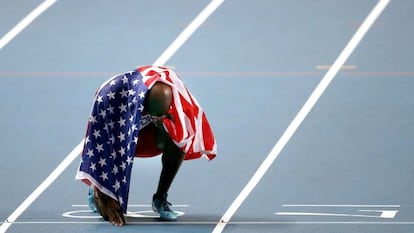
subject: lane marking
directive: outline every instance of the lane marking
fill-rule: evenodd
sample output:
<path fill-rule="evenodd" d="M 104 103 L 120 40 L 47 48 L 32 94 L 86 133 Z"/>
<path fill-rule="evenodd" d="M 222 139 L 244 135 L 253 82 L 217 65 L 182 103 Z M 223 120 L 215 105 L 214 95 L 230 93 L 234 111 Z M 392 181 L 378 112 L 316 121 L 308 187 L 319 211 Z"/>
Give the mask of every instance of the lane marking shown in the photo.
<path fill-rule="evenodd" d="M 290 124 L 279 140 L 265 159 L 256 172 L 252 177 L 221 218 L 212 232 L 215 233 L 221 233 L 232 217 L 250 193 L 261 179 L 293 135 L 326 89 L 341 68 L 377 18 L 386 7 L 390 0 L 380 0 L 370 13 L 345 47 L 332 66 L 327 72 L 304 105 Z"/>
<path fill-rule="evenodd" d="M 225 0 L 212 0 L 199 14 L 182 32 L 173 42 L 161 55 L 154 63 L 154 65 L 164 65 L 175 53 L 187 40 L 204 22 L 224 1 Z"/>
<path fill-rule="evenodd" d="M 354 214 L 336 213 L 332 213 L 312 212 L 276 212 L 275 215 L 288 216 L 315 216 L 336 217 L 350 217 L 371 218 L 381 218 L 390 219 L 395 218 L 395 217 L 399 211 L 391 210 L 358 210 L 361 212 L 367 212 L 380 213 L 380 215 L 368 215 Z"/>
<path fill-rule="evenodd" d="M 151 207 L 152 209 L 152 205 L 144 204 L 129 204 L 128 207 L 140 207 L 144 208 Z M 189 207 L 189 205 L 175 204 L 171 205 L 173 207 L 182 208 L 186 207 Z M 85 207 L 89 208 L 89 205 L 79 204 L 70 205 L 73 207 Z"/>
<path fill-rule="evenodd" d="M 24 18 L 14 27 L 6 34 L 0 39 L 0 50 L 4 47 L 12 40 L 22 31 L 39 16 L 56 2 L 58 0 L 47 0 L 42 3 Z"/>
<path fill-rule="evenodd" d="M 414 225 L 414 222 L 404 221 L 392 222 L 394 221 L 330 221 L 234 221 L 227 223 L 230 225 Z M 128 225 L 136 224 L 143 225 L 201 225 L 215 225 L 218 221 L 177 221 L 173 222 L 147 221 L 128 221 Z M 108 222 L 98 221 L 18 221 L 13 224 L 88 224 L 93 225 L 104 224 L 108 225 Z"/>
<path fill-rule="evenodd" d="M 58 166 L 20 205 L 6 220 L 0 227 L 0 233 L 4 233 L 29 206 L 47 189 L 80 154 L 83 148 L 84 140 L 82 140 L 62 162 Z M 225 0 L 212 0 L 190 24 L 166 50 L 154 63 L 154 65 L 162 65 L 172 57 L 172 56 L 181 46 L 195 31 L 221 4 Z M 41 7 L 42 13 L 46 8 L 42 3 Z M 50 4 L 56 2 L 52 0 L 49 1 L 47 0 L 46 3 Z M 40 12 L 37 7 L 34 16 Z"/>
<path fill-rule="evenodd" d="M 349 205 L 340 204 L 342 205 L 334 204 L 284 204 L 283 207 L 340 207 L 365 208 L 397 208 L 402 207 L 399 205 L 357 205 L 353 204 Z"/>

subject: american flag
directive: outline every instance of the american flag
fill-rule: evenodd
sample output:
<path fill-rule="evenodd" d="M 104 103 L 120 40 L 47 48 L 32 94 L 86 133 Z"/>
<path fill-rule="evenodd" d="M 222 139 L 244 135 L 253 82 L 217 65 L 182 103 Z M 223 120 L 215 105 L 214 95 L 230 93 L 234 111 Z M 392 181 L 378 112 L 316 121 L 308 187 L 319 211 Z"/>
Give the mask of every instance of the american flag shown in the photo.
<path fill-rule="evenodd" d="M 84 147 L 81 157 L 81 163 L 75 178 L 96 187 L 102 192 L 119 202 L 124 213 L 126 213 L 128 200 L 131 171 L 135 154 L 135 149 L 141 128 L 148 123 L 148 118 L 142 116 L 145 98 L 148 91 L 156 82 L 163 82 L 171 87 L 173 95 L 173 102 L 169 112 L 172 117 L 163 119 L 164 127 L 176 145 L 184 151 L 186 160 L 198 158 L 205 156 L 209 161 L 216 156 L 216 142 L 211 128 L 204 112 L 196 100 L 176 74 L 171 70 L 164 67 L 144 66 L 134 70 L 111 78 L 100 87 L 96 93 L 87 128 Z"/>

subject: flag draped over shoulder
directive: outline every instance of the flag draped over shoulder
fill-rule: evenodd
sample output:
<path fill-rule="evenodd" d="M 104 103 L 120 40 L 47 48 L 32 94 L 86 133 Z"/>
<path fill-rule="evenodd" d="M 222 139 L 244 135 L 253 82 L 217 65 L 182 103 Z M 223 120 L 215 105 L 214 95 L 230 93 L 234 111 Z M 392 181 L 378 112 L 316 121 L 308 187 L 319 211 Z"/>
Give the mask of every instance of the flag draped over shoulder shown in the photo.
<path fill-rule="evenodd" d="M 88 124 L 83 151 L 81 155 L 81 163 L 76 178 L 96 187 L 102 192 L 119 202 L 124 213 L 126 213 L 128 198 L 131 171 L 140 129 L 148 122 L 148 118 L 141 117 L 144 110 L 144 103 L 147 93 L 156 82 L 162 82 L 170 86 L 173 94 L 173 100 L 169 112 L 171 118 L 163 118 L 163 125 L 173 141 L 185 154 L 185 160 L 199 158 L 203 156 L 210 160 L 216 156 L 216 142 L 208 121 L 203 110 L 183 83 L 173 71 L 165 67 L 145 66 L 130 72 L 112 77 L 99 88 L 96 94 Z"/>

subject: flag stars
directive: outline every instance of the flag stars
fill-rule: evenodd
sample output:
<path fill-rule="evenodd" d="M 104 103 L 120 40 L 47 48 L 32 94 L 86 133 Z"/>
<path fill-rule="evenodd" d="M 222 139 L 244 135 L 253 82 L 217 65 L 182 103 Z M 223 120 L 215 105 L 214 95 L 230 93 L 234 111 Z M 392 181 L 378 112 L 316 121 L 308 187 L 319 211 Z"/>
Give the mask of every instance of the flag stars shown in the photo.
<path fill-rule="evenodd" d="M 89 158 L 90 158 L 94 156 L 93 151 L 94 150 L 88 149 L 88 152 L 85 154 L 89 156 Z"/>
<path fill-rule="evenodd" d="M 116 81 L 115 80 L 111 80 L 110 82 L 110 86 L 114 86 L 116 83 Z"/>
<path fill-rule="evenodd" d="M 132 96 L 135 95 L 136 91 L 133 90 L 133 89 L 129 89 L 131 90 L 128 90 L 128 95 Z"/>
<path fill-rule="evenodd" d="M 105 158 L 100 158 L 99 162 L 98 162 L 101 166 L 102 167 L 106 165 L 107 165 L 106 160 Z"/>
<path fill-rule="evenodd" d="M 98 153 L 102 151 L 104 151 L 103 146 L 103 144 L 100 144 L 98 143 L 95 149 L 99 152 Z"/>
<path fill-rule="evenodd" d="M 100 130 L 95 130 L 94 128 L 94 133 L 93 134 L 96 140 L 98 137 L 101 137 L 100 132 Z"/>
<path fill-rule="evenodd" d="M 109 107 L 106 109 L 109 113 L 114 114 L 114 106 L 113 108 L 110 104 Z"/>
<path fill-rule="evenodd" d="M 115 138 L 112 134 L 111 137 L 109 139 L 111 144 L 114 144 L 115 142 Z"/>
<path fill-rule="evenodd" d="M 118 137 L 120 141 L 121 142 L 125 140 L 125 133 L 124 135 L 121 131 L 120 134 Z"/>
<path fill-rule="evenodd" d="M 101 103 L 103 102 L 103 97 L 101 96 L 97 96 L 96 102 Z"/>
<path fill-rule="evenodd" d="M 106 116 L 106 110 L 101 110 L 99 114 L 102 118 L 105 118 Z"/>
<path fill-rule="evenodd" d="M 115 99 L 115 93 L 111 91 L 107 94 L 107 96 L 111 101 L 111 99 Z"/>
<path fill-rule="evenodd" d="M 108 178 L 108 173 L 106 172 L 102 172 L 102 174 L 98 177 L 101 177 L 103 181 L 107 180 Z"/>
<path fill-rule="evenodd" d="M 91 163 L 90 169 L 94 172 L 95 172 L 96 168 L 96 164 L 92 162 Z"/>
<path fill-rule="evenodd" d="M 93 124 L 97 123 L 96 116 L 91 116 L 89 121 Z"/>
<path fill-rule="evenodd" d="M 116 175 L 119 173 L 119 168 L 116 166 L 114 166 L 112 170 L 112 172 L 115 176 Z"/>
<path fill-rule="evenodd" d="M 128 78 L 124 75 L 123 79 L 122 77 L 123 84 L 129 83 L 128 82 Z"/>
<path fill-rule="evenodd" d="M 121 117 L 119 121 L 118 120 L 118 124 L 121 126 L 119 127 L 126 126 L 125 122 L 127 121 Z"/>
<path fill-rule="evenodd" d="M 141 99 L 145 97 L 145 92 L 143 91 L 141 91 L 138 96 L 139 96 L 140 100 Z"/>
<path fill-rule="evenodd" d="M 123 162 L 122 163 L 120 166 L 124 172 L 126 169 L 126 164 L 127 163 Z"/>
<path fill-rule="evenodd" d="M 116 154 L 115 150 L 113 150 L 111 154 L 113 160 L 115 160 L 117 155 Z"/>
<path fill-rule="evenodd" d="M 118 151 L 122 157 L 123 156 L 126 154 L 125 149 L 124 147 L 120 147 L 122 148 Z"/>
<path fill-rule="evenodd" d="M 144 109 L 144 107 L 141 103 L 140 106 L 138 109 L 141 113 Z"/>
<path fill-rule="evenodd" d="M 115 190 L 116 193 L 119 189 L 120 187 L 120 182 L 117 180 L 116 180 L 114 185 L 112 186 Z"/>
<path fill-rule="evenodd" d="M 135 85 L 136 85 L 140 82 L 138 81 L 140 80 L 137 79 L 133 80 L 132 84 Z"/>
<path fill-rule="evenodd" d="M 133 157 L 128 156 L 127 161 L 128 165 L 131 165 L 133 162 Z"/>
<path fill-rule="evenodd" d="M 124 202 L 121 196 L 118 196 L 118 200 L 121 206 L 122 204 L 123 206 Z"/>
<path fill-rule="evenodd" d="M 125 112 L 127 112 L 127 105 L 125 105 L 121 103 L 121 104 L 118 108 L 120 109 L 120 113 Z"/>
<path fill-rule="evenodd" d="M 121 98 L 126 97 L 128 97 L 128 91 L 127 91 L 123 89 L 120 93 L 121 94 Z"/>

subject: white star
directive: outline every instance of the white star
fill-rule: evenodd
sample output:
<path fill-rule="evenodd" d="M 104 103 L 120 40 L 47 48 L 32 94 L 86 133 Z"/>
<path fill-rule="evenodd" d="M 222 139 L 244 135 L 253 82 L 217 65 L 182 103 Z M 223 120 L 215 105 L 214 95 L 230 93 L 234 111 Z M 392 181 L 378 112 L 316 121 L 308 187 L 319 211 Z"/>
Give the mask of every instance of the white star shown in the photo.
<path fill-rule="evenodd" d="M 119 170 L 117 166 L 114 166 L 113 170 L 112 171 L 113 174 L 115 175 L 119 173 Z"/>
<path fill-rule="evenodd" d="M 125 175 L 122 181 L 125 185 L 127 182 L 126 176 Z"/>
<path fill-rule="evenodd" d="M 139 83 L 139 81 L 140 80 L 136 79 L 132 82 L 133 84 L 134 85 L 135 85 Z"/>
<path fill-rule="evenodd" d="M 123 203 L 124 203 L 122 197 L 120 196 L 118 196 L 118 200 L 121 206 Z"/>
<path fill-rule="evenodd" d="M 115 143 L 115 139 L 113 135 L 111 135 L 110 140 L 111 144 L 114 144 Z"/>
<path fill-rule="evenodd" d="M 125 122 L 126 120 L 121 117 L 119 121 L 118 122 L 120 125 L 120 127 L 125 126 L 126 126 Z"/>
<path fill-rule="evenodd" d="M 93 150 L 88 149 L 88 152 L 86 153 L 89 157 L 90 159 L 93 155 L 94 157 Z"/>
<path fill-rule="evenodd" d="M 102 151 L 104 151 L 103 146 L 103 144 L 97 144 L 97 146 L 98 147 L 94 148 L 98 150 L 98 153 Z"/>
<path fill-rule="evenodd" d="M 94 133 L 93 134 L 97 140 L 98 137 L 101 137 L 100 132 L 100 130 L 95 130 L 94 128 Z"/>
<path fill-rule="evenodd" d="M 98 162 L 101 166 L 102 167 L 106 165 L 107 165 L 106 160 L 106 159 L 101 157 L 99 162 Z"/>
<path fill-rule="evenodd" d="M 90 142 L 89 137 L 88 135 L 85 139 L 85 143 L 88 144 Z"/>
<path fill-rule="evenodd" d="M 126 168 L 126 163 L 125 162 L 121 162 L 123 163 L 119 166 L 121 167 L 124 172 Z"/>
<path fill-rule="evenodd" d="M 116 82 L 117 81 L 113 80 L 110 82 L 110 86 L 112 86 L 116 84 Z"/>
<path fill-rule="evenodd" d="M 133 89 L 129 89 L 131 90 L 128 90 L 128 94 L 132 96 L 135 95 L 136 91 L 133 90 Z"/>
<path fill-rule="evenodd" d="M 107 107 L 107 111 L 108 111 L 112 114 L 114 114 L 114 106 L 113 108 L 110 104 L 108 108 Z"/>
<path fill-rule="evenodd" d="M 111 91 L 106 95 L 110 98 L 108 99 L 115 99 L 115 93 Z"/>
<path fill-rule="evenodd" d="M 95 163 L 91 163 L 90 169 L 93 171 L 97 170 L 96 169 L 96 164 Z"/>
<path fill-rule="evenodd" d="M 133 124 L 131 128 L 134 132 L 136 130 L 139 128 L 137 128 L 137 124 Z"/>
<path fill-rule="evenodd" d="M 102 174 L 98 177 L 101 177 L 103 181 L 107 180 L 108 178 L 108 173 L 102 172 Z"/>
<path fill-rule="evenodd" d="M 122 78 L 123 84 L 126 84 L 128 82 L 128 78 L 125 76 Z"/>
<path fill-rule="evenodd" d="M 102 96 L 98 96 L 96 101 L 99 103 L 102 103 L 103 101 Z"/>
<path fill-rule="evenodd" d="M 116 153 L 114 149 L 113 152 L 111 154 L 113 160 L 115 160 L 116 156 Z"/>
<path fill-rule="evenodd" d="M 128 91 L 127 91 L 123 89 L 120 93 L 121 95 L 121 99 L 123 97 L 127 97 L 128 95 Z"/>
<path fill-rule="evenodd" d="M 144 107 L 141 103 L 140 106 L 138 109 L 141 113 L 144 109 Z"/>
<path fill-rule="evenodd" d="M 134 116 L 132 114 L 129 119 L 131 123 L 134 121 Z"/>
<path fill-rule="evenodd" d="M 97 123 L 96 116 L 91 116 L 89 121 L 93 124 L 96 123 Z"/>
<path fill-rule="evenodd" d="M 117 152 L 119 152 L 121 156 L 125 155 L 125 148 L 124 147 L 120 147 L 122 148 Z"/>
<path fill-rule="evenodd" d="M 132 101 L 135 105 L 137 102 L 138 102 L 136 97 L 134 97 Z"/>
<path fill-rule="evenodd" d="M 112 127 L 110 128 L 114 128 L 114 123 L 111 119 L 110 123 L 107 124 L 110 126 Z"/>
<path fill-rule="evenodd" d="M 124 135 L 121 131 L 120 134 L 118 137 L 120 141 L 121 142 L 125 140 L 125 133 Z"/>
<path fill-rule="evenodd" d="M 127 106 L 128 105 L 124 105 L 122 102 L 121 104 L 118 108 L 120 109 L 120 113 L 125 112 L 127 112 L 127 108 L 126 110 Z"/>
<path fill-rule="evenodd" d="M 128 165 L 131 165 L 133 162 L 133 157 L 129 157 L 128 155 L 127 161 Z"/>
<path fill-rule="evenodd" d="M 105 118 L 106 116 L 106 110 L 101 110 L 100 114 L 99 115 L 103 117 L 101 118 Z"/>
<path fill-rule="evenodd" d="M 112 187 L 116 190 L 114 191 L 118 191 L 118 190 L 120 187 L 120 182 L 117 180 L 116 180 L 114 185 Z"/>
<path fill-rule="evenodd" d="M 139 98 L 141 99 L 145 97 L 145 92 L 143 91 L 142 90 L 139 94 Z"/>

